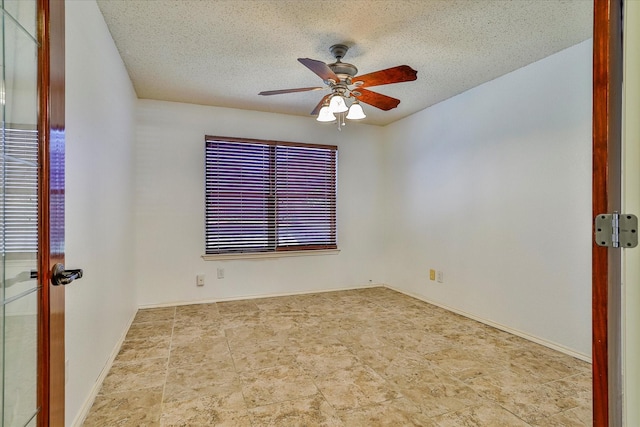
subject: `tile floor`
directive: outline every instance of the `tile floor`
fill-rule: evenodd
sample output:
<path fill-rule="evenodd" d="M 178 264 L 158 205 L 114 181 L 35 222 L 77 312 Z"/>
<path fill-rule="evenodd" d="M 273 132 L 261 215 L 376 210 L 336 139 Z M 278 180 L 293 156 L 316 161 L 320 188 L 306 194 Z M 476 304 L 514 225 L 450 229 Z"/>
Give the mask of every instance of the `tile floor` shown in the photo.
<path fill-rule="evenodd" d="M 591 426 L 591 368 L 590 364 L 385 288 L 368 289 L 140 310 L 83 426 L 364 426 L 452 426 Z"/>

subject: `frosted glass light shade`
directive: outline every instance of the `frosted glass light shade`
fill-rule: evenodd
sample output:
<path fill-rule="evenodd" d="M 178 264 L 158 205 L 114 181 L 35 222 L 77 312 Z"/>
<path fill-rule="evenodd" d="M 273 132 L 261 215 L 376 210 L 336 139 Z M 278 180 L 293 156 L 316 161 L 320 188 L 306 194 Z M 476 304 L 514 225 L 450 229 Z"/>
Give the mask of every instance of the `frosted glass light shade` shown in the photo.
<path fill-rule="evenodd" d="M 346 118 L 352 120 L 357 120 L 366 118 L 366 116 L 360 104 L 358 103 L 353 103 L 349 109 L 349 112 Z"/>
<path fill-rule="evenodd" d="M 343 97 L 338 95 L 336 95 L 331 98 L 329 106 L 329 110 L 333 113 L 339 113 L 346 112 L 348 109 Z"/>
<path fill-rule="evenodd" d="M 316 120 L 320 122 L 332 122 L 336 120 L 336 118 L 334 114 L 330 111 L 330 107 L 329 107 L 325 105 L 320 110 L 318 116 Z"/>

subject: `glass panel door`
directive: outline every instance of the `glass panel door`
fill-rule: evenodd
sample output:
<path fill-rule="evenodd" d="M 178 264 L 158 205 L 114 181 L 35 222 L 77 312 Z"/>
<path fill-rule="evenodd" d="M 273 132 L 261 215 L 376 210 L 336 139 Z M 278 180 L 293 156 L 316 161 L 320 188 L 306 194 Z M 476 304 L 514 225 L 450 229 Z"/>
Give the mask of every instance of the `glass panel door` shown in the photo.
<path fill-rule="evenodd" d="M 0 98 L 1 117 L 0 142 L 0 250 L 2 257 L 0 269 L 2 313 L 0 317 L 1 343 L 1 386 L 0 425 L 6 427 L 34 425 L 38 411 L 37 402 L 37 319 L 39 284 L 36 280 L 38 240 L 37 230 L 38 164 L 37 122 L 38 118 L 37 65 L 36 0 L 22 0 L 16 1 L 2 0 L 2 9 Z"/>

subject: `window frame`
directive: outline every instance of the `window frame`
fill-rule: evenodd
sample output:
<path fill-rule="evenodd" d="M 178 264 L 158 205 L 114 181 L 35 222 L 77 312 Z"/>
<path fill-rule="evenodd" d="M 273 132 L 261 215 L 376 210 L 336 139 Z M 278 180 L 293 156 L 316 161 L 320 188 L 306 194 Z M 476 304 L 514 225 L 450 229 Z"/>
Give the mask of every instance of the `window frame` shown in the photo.
<path fill-rule="evenodd" d="M 205 225 L 205 253 L 202 257 L 206 259 L 258 258 L 267 257 L 311 255 L 333 254 L 339 252 L 337 241 L 337 199 L 338 149 L 337 145 L 303 143 L 295 142 L 205 135 Z M 268 211 L 272 213 L 264 217 L 269 231 L 269 239 L 266 245 L 243 250 L 241 248 L 226 250 L 215 251 L 209 244 L 211 230 L 208 222 L 210 218 L 209 207 L 209 199 L 213 190 L 210 189 L 208 180 L 211 167 L 209 163 L 208 155 L 209 145 L 216 142 L 235 144 L 249 144 L 268 147 L 269 153 L 269 163 L 268 174 L 270 193 L 268 200 Z M 277 191 L 278 167 L 276 152 L 279 147 L 307 148 L 325 150 L 333 153 L 332 158 L 326 163 L 319 162 L 318 164 L 329 165 L 331 169 L 331 174 L 326 176 L 333 179 L 331 195 L 325 199 L 329 206 L 329 232 L 325 234 L 329 243 L 319 244 L 279 245 L 278 229 L 283 226 L 278 215 L 278 192 L 283 194 L 284 190 Z"/>

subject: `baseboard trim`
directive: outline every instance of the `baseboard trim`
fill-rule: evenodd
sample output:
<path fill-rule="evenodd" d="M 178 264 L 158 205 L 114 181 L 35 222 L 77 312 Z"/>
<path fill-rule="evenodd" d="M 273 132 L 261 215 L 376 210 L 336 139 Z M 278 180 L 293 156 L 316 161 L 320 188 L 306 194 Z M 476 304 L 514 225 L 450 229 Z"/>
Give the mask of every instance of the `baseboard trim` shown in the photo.
<path fill-rule="evenodd" d="M 229 301 L 246 300 L 266 298 L 279 297 L 310 294 L 342 291 L 380 287 L 384 287 L 387 285 L 381 284 L 366 284 L 366 285 L 350 287 L 337 288 L 314 290 L 296 292 L 276 293 L 253 295 L 247 295 L 213 299 L 173 302 L 153 304 L 148 304 L 140 305 L 139 309 L 159 308 L 186 305 L 203 304 Z"/>
<path fill-rule="evenodd" d="M 86 419 L 105 378 L 109 372 L 112 366 L 114 361 L 120 350 L 137 312 L 137 309 L 130 318 L 124 331 L 115 346 L 109 358 L 103 367 L 81 409 L 77 414 L 71 425 L 73 427 L 81 427 Z"/>
<path fill-rule="evenodd" d="M 479 322 L 503 331 L 520 337 L 560 352 L 592 364 L 591 356 L 578 352 L 554 342 L 549 341 L 509 327 L 480 317 L 469 313 L 426 298 L 422 296 L 385 284 L 383 286 L 411 297 L 436 306 Z"/>

